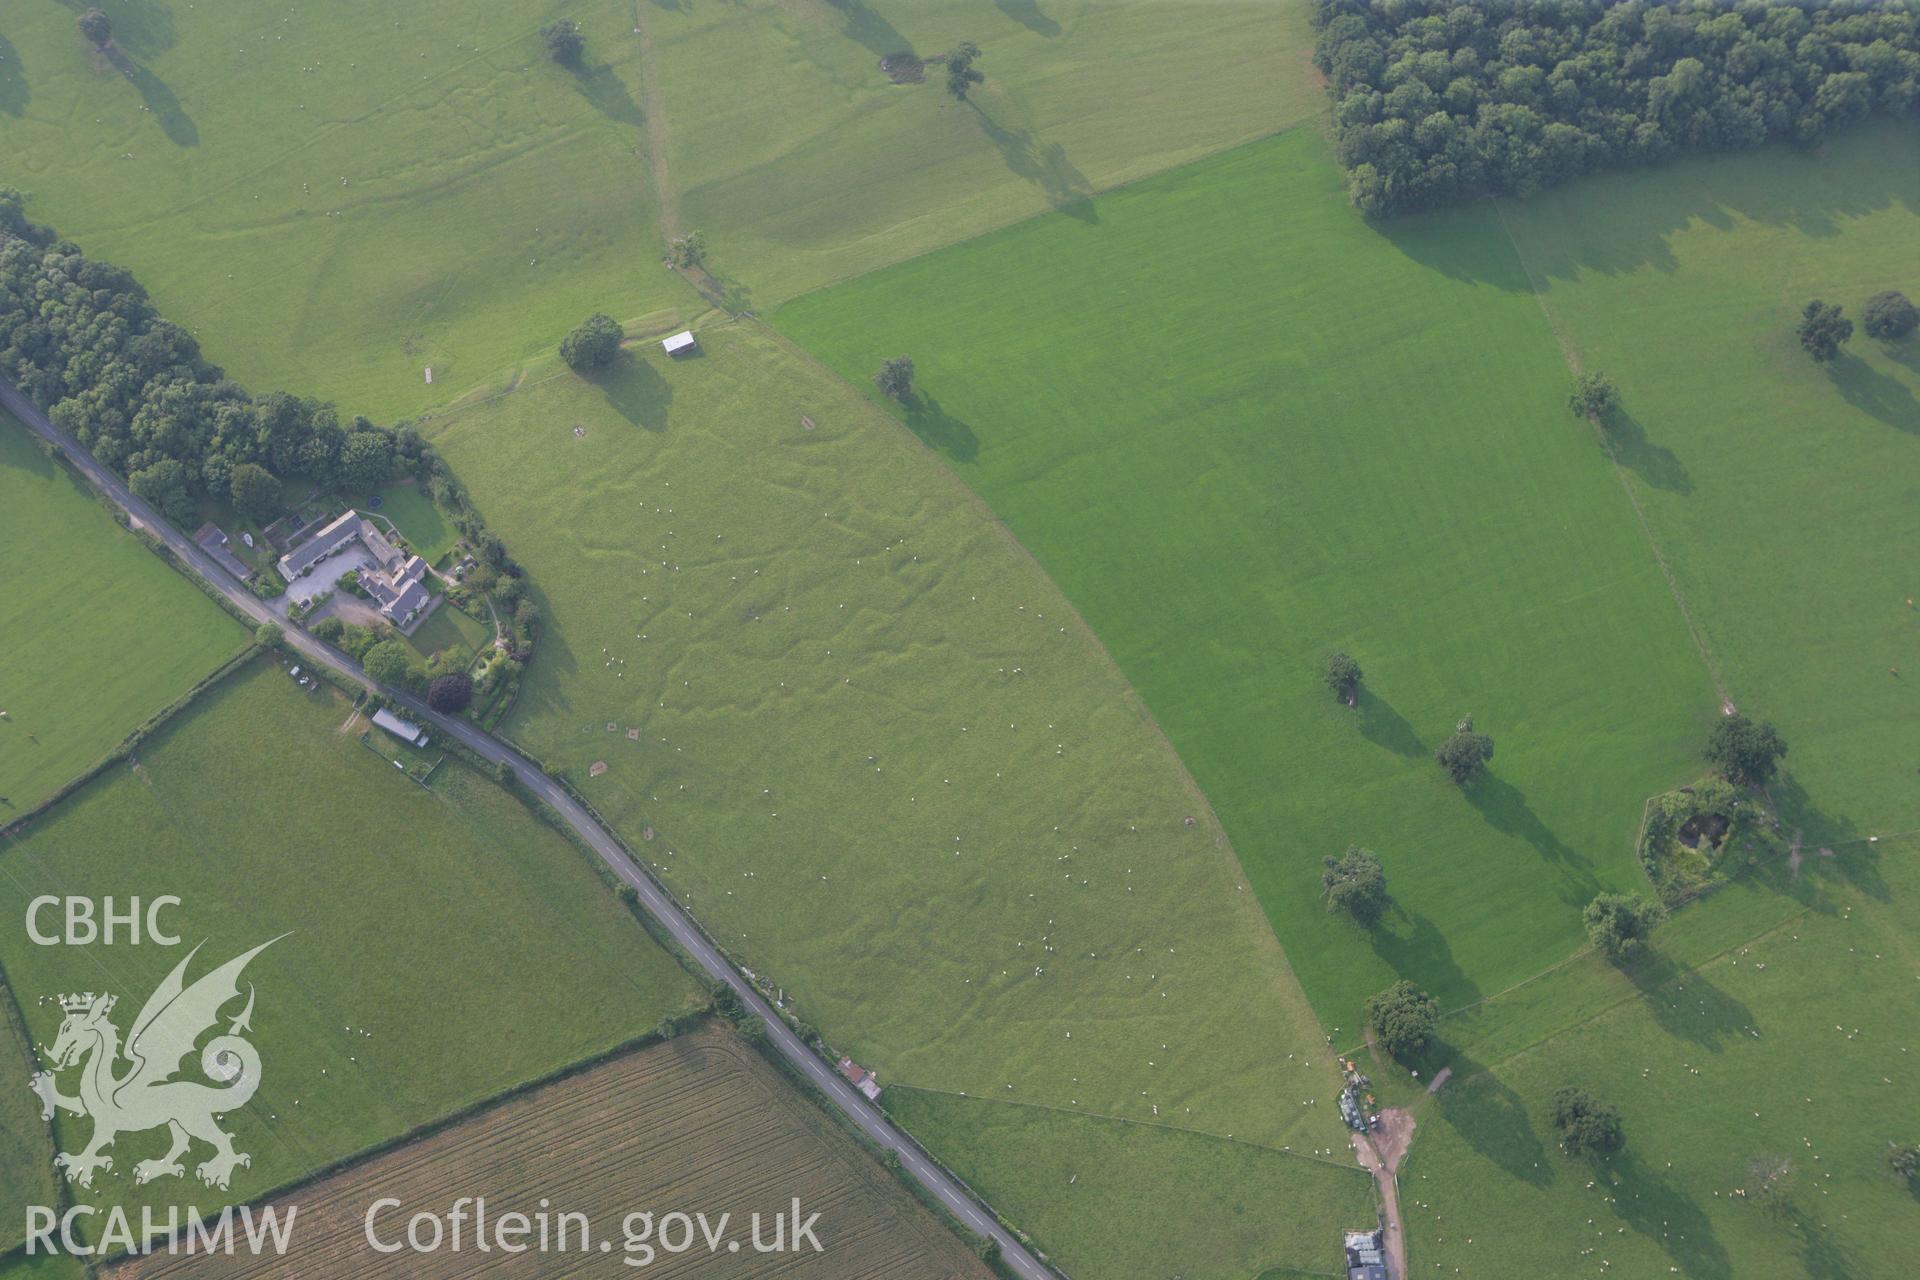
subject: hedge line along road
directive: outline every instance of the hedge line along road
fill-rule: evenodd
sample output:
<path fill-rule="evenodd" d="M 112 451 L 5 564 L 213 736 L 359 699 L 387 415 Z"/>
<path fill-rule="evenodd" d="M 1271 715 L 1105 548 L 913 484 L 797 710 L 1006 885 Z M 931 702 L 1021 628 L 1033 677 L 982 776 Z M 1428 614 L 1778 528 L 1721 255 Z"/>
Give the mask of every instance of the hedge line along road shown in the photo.
<path fill-rule="evenodd" d="M 355 662 L 287 621 L 284 599 L 261 600 L 130 489 L 10 384 L 0 379 L 0 405 L 65 454 L 68 461 L 127 515 L 135 527 L 156 537 L 184 564 L 255 624 L 272 621 L 283 627 L 287 647 L 314 663 L 337 669 L 358 685 L 406 707 L 412 717 L 437 729 L 489 763 L 508 767 L 523 787 L 550 807 L 593 849 L 620 881 L 636 890 L 640 904 L 707 974 L 729 985 L 752 1013 L 764 1021 L 772 1047 L 871 1140 L 897 1156 L 903 1169 L 968 1229 L 997 1243 L 1003 1263 L 1024 1280 L 1049 1280 L 1056 1275 L 890 1121 L 878 1107 L 859 1094 L 799 1038 L 672 899 L 583 805 L 528 758 L 468 721 L 441 715 L 414 696 L 376 684 Z"/>

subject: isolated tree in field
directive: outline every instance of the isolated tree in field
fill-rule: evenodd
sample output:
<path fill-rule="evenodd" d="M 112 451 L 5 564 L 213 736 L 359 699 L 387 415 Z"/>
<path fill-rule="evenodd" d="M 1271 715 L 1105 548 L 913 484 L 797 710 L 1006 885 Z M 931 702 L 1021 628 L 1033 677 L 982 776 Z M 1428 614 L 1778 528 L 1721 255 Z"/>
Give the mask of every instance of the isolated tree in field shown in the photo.
<path fill-rule="evenodd" d="M 1863 327 L 1868 336 L 1880 341 L 1894 341 L 1906 336 L 1920 324 L 1920 311 L 1901 291 L 1889 290 L 1875 294 L 1865 305 L 1862 315 Z"/>
<path fill-rule="evenodd" d="M 704 259 L 705 243 L 703 234 L 696 229 L 674 238 L 669 243 L 668 260 L 674 267 L 684 269 L 700 265 Z"/>
<path fill-rule="evenodd" d="M 1471 714 L 1458 723 L 1453 734 L 1435 750 L 1435 759 L 1457 785 L 1464 786 L 1477 776 L 1495 753 L 1492 736 L 1474 731 Z"/>
<path fill-rule="evenodd" d="M 903 355 L 886 360 L 879 371 L 874 375 L 874 383 L 885 395 L 897 401 L 906 401 L 913 393 L 914 364 L 911 358 Z"/>
<path fill-rule="evenodd" d="M 426 699 L 429 707 L 446 714 L 457 714 L 468 706 L 472 698 L 473 686 L 469 675 L 463 671 L 448 673 L 434 678 L 430 683 Z"/>
<path fill-rule="evenodd" d="M 276 623 L 270 620 L 261 622 L 255 629 L 254 636 L 255 645 L 264 650 L 277 649 L 282 642 L 284 634 L 282 628 Z"/>
<path fill-rule="evenodd" d="M 242 515 L 258 523 L 266 523 L 278 514 L 282 505 L 282 487 L 278 479 L 257 463 L 244 462 L 234 466 L 229 486 L 229 493 L 235 508 Z"/>
<path fill-rule="evenodd" d="M 417 668 L 412 654 L 405 642 L 395 639 L 380 642 L 368 649 L 361 661 L 367 675 L 381 684 L 401 688 L 412 688 L 416 682 Z"/>
<path fill-rule="evenodd" d="M 1714 726 L 1704 753 L 1705 758 L 1719 769 L 1727 780 L 1737 785 L 1757 788 L 1766 787 L 1776 773 L 1778 761 L 1786 755 L 1788 748 L 1771 723 L 1753 721 L 1738 713 L 1725 717 Z"/>
<path fill-rule="evenodd" d="M 1426 1046 L 1439 1017 L 1438 1002 L 1408 981 L 1402 980 L 1367 1000 L 1365 1016 L 1382 1046 L 1392 1057 L 1401 1058 Z"/>
<path fill-rule="evenodd" d="M 1362 681 L 1362 670 L 1356 659 L 1344 652 L 1334 652 L 1326 658 L 1323 670 L 1323 681 L 1334 694 L 1350 706 L 1355 705 L 1358 690 Z"/>
<path fill-rule="evenodd" d="M 1620 399 L 1617 388 L 1604 373 L 1582 373 L 1575 379 L 1569 399 L 1569 407 L 1575 415 L 1596 419 L 1604 423 L 1619 407 Z"/>
<path fill-rule="evenodd" d="M 540 31 L 548 56 L 557 64 L 576 69 L 581 64 L 584 50 L 584 40 L 575 21 L 562 19 L 543 26 Z"/>
<path fill-rule="evenodd" d="M 1628 958 L 1643 948 L 1653 929 L 1667 917 L 1666 909 L 1659 903 L 1633 895 L 1609 892 L 1597 895 L 1584 911 L 1583 917 L 1590 941 L 1614 959 Z"/>
<path fill-rule="evenodd" d="M 1329 912 L 1344 912 L 1366 929 L 1373 927 L 1384 913 L 1389 901 L 1384 874 L 1378 856 L 1371 851 L 1351 844 L 1339 858 L 1329 856 L 1323 859 L 1324 867 L 1322 882 Z"/>
<path fill-rule="evenodd" d="M 1844 317 L 1839 306 L 1814 299 L 1805 306 L 1797 332 L 1802 345 L 1818 363 L 1829 363 L 1837 357 L 1842 344 L 1850 340 L 1853 329 L 1852 322 Z"/>
<path fill-rule="evenodd" d="M 1920 1175 L 1920 1143 L 1891 1143 L 1889 1147 L 1887 1158 L 1889 1168 L 1898 1178 L 1911 1181 Z"/>
<path fill-rule="evenodd" d="M 1624 1143 L 1624 1132 L 1618 1107 L 1602 1102 L 1587 1090 L 1576 1086 L 1563 1086 L 1552 1095 L 1549 1104 L 1549 1117 L 1569 1155 L 1609 1156 L 1620 1150 Z"/>
<path fill-rule="evenodd" d="M 89 7 L 77 18 L 77 26 L 84 37 L 97 47 L 104 48 L 112 40 L 112 25 L 107 15 L 99 7 Z"/>
<path fill-rule="evenodd" d="M 963 41 L 947 54 L 945 61 L 947 76 L 946 86 L 949 94 L 958 100 L 965 100 L 973 86 L 983 82 L 985 76 L 972 65 L 980 53 L 978 46 L 970 41 Z"/>
<path fill-rule="evenodd" d="M 617 354 L 624 335 L 621 326 L 605 313 L 595 313 L 570 332 L 562 341 L 559 351 L 566 363 L 576 371 L 601 368 L 611 362 Z"/>

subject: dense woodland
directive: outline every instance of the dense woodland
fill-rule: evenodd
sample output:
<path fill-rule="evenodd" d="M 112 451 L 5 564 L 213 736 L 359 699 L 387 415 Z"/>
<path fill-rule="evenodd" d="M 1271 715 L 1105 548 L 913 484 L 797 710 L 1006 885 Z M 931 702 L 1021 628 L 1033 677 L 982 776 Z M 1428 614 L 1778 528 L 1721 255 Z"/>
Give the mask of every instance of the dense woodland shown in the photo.
<path fill-rule="evenodd" d="M 1873 113 L 1911 113 L 1920 102 L 1920 18 L 1911 4 L 1847 0 L 1817 6 L 1768 0 L 1682 0 L 1678 3 L 1592 0 L 1484 0 L 1473 5 L 1441 0 L 1316 0 L 1317 60 L 1334 97 L 1337 146 L 1354 204 L 1370 215 L 1412 211 L 1483 193 L 1524 195 L 1603 166 L 1657 161 L 1682 148 L 1737 148 L 1776 138 L 1812 140 Z"/>

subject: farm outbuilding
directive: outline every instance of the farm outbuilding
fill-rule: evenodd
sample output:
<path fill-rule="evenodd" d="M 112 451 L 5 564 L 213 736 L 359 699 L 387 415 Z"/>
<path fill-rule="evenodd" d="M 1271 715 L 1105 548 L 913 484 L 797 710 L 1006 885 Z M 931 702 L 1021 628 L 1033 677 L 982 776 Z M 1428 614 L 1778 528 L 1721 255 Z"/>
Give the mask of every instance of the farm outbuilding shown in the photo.
<path fill-rule="evenodd" d="M 419 747 L 427 745 L 428 736 L 424 730 L 383 708 L 376 711 L 372 718 L 373 724 L 413 746 Z"/>
<path fill-rule="evenodd" d="M 678 356 L 697 349 L 697 341 L 691 331 L 682 331 L 663 340 L 661 346 L 669 356 Z"/>

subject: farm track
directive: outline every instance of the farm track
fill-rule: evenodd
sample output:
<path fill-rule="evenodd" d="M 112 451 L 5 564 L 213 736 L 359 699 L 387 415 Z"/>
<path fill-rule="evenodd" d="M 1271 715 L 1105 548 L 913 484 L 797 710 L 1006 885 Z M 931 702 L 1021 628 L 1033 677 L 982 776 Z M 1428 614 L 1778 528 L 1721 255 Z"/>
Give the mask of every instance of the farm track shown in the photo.
<path fill-rule="evenodd" d="M 364 689 L 390 699 L 416 720 L 453 739 L 489 763 L 507 768 L 523 788 L 553 809 L 623 883 L 633 888 L 640 905 L 708 975 L 729 985 L 749 1011 L 766 1022 L 769 1043 L 807 1081 L 872 1141 L 898 1157 L 901 1168 L 968 1229 L 995 1242 L 1005 1265 L 1017 1276 L 1039 1280 L 1056 1275 L 951 1176 L 934 1164 L 878 1107 L 858 1094 L 819 1057 L 809 1049 L 670 895 L 628 855 L 617 839 L 578 801 L 527 757 L 466 721 L 441 715 L 415 696 L 378 685 L 354 661 L 286 621 L 284 599 L 264 602 L 215 563 L 196 543 L 169 523 L 72 438 L 50 422 L 43 410 L 6 381 L 0 381 L 0 405 L 51 444 L 138 527 L 157 537 L 181 565 L 205 582 L 253 625 L 270 621 L 284 628 L 284 644 L 307 660 L 336 670 Z"/>

